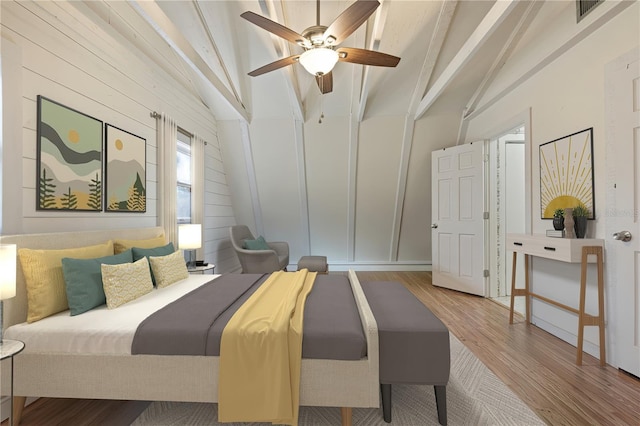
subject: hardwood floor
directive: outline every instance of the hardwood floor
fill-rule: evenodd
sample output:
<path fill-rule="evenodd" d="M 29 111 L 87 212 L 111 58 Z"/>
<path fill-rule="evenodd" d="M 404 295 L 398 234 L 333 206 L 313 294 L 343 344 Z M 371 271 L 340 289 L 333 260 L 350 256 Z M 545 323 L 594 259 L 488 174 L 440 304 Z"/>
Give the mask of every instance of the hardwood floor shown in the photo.
<path fill-rule="evenodd" d="M 640 425 L 640 380 L 610 367 L 601 368 L 597 359 L 585 353 L 582 367 L 575 366 L 576 348 L 534 326 L 527 326 L 521 316 L 517 316 L 514 325 L 508 325 L 508 309 L 492 300 L 431 286 L 431 272 L 358 272 L 359 280 L 400 281 L 407 287 L 447 325 L 451 333 L 455 335 L 549 425 Z M 24 409 L 21 426 L 61 425 L 127 425 L 147 407 L 147 402 L 80 400 L 42 398 Z"/>

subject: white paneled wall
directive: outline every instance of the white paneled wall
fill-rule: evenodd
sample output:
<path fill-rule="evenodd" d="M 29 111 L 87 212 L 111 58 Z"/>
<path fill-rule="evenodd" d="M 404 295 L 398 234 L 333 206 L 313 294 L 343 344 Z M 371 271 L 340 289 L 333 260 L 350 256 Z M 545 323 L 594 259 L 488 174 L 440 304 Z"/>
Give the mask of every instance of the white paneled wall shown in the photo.
<path fill-rule="evenodd" d="M 237 261 L 229 247 L 227 228 L 235 221 L 217 134 L 216 118 L 195 94 L 187 78 L 180 78 L 180 71 L 165 72 L 124 39 L 115 29 L 80 2 L 23 2 L 3 1 L 1 5 L 3 110 L 2 199 L 2 234 L 31 233 L 86 229 L 101 229 L 155 226 L 158 221 L 156 120 L 149 115 L 153 111 L 163 112 L 173 117 L 181 128 L 201 135 L 208 143 L 205 149 L 205 260 L 218 264 L 220 272 L 236 268 Z M 37 95 L 41 95 L 146 139 L 147 212 L 143 213 L 36 211 Z M 162 43 L 158 39 L 148 43 Z"/>

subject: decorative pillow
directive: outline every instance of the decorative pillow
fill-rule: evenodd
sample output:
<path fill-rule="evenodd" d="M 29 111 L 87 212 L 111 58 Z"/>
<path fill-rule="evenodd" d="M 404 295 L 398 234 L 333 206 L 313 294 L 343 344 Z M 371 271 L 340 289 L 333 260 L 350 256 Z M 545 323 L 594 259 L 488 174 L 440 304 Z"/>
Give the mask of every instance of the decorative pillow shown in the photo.
<path fill-rule="evenodd" d="M 148 258 L 144 257 L 136 262 L 116 265 L 101 264 L 101 269 L 103 282 L 103 286 L 106 298 L 107 308 L 112 309 L 138 298 L 152 291 L 153 287 L 149 270 Z"/>
<path fill-rule="evenodd" d="M 165 256 L 171 254 L 175 252 L 175 248 L 171 242 L 160 247 L 147 248 L 135 247 L 132 248 L 133 254 L 133 260 L 137 261 L 144 257 L 155 256 Z M 151 276 L 153 284 L 156 285 L 155 277 L 152 270 L 150 269 Z"/>
<path fill-rule="evenodd" d="M 189 274 L 187 269 L 183 252 L 180 250 L 169 255 L 163 256 L 150 256 L 149 260 L 157 288 L 161 288 L 166 287 L 178 281 L 188 278 Z"/>
<path fill-rule="evenodd" d="M 114 254 L 118 254 L 126 250 L 134 247 L 145 248 L 152 248 L 165 245 L 166 241 L 164 234 L 160 236 L 148 239 L 135 240 L 119 239 L 114 239 Z"/>
<path fill-rule="evenodd" d="M 243 244 L 243 248 L 250 250 L 271 250 L 271 249 L 268 245 L 265 240 L 262 236 L 260 236 L 255 240 L 244 240 Z"/>
<path fill-rule="evenodd" d="M 92 259 L 84 259 L 62 258 L 62 265 L 63 273 L 66 286 L 66 293 L 71 316 L 77 315 L 83 313 L 106 303 L 106 298 L 103 287 L 101 268 L 101 264 L 108 264 L 113 265 L 117 264 L 130 263 L 133 261 L 132 250 L 130 249 L 116 255 Z"/>
<path fill-rule="evenodd" d="M 48 250 L 20 249 L 18 253 L 24 276 L 26 285 L 28 305 L 27 322 L 34 322 L 54 314 L 68 309 L 68 304 L 62 267 L 62 259 L 68 257 L 86 259 L 113 255 L 113 242 L 109 241 L 103 244 L 69 249 L 55 250 Z"/>

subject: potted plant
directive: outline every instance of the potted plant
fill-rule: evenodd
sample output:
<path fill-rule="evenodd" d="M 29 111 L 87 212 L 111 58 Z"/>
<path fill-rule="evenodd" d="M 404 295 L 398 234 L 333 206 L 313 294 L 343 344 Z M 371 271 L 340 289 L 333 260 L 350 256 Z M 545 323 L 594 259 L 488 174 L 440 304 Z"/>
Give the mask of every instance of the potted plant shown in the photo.
<path fill-rule="evenodd" d="M 574 227 L 577 238 L 585 238 L 586 234 L 587 222 L 590 212 L 582 203 L 573 208 Z"/>
<path fill-rule="evenodd" d="M 565 209 L 559 208 L 554 211 L 553 218 L 553 225 L 555 230 L 563 230 L 564 228 L 564 210 Z"/>

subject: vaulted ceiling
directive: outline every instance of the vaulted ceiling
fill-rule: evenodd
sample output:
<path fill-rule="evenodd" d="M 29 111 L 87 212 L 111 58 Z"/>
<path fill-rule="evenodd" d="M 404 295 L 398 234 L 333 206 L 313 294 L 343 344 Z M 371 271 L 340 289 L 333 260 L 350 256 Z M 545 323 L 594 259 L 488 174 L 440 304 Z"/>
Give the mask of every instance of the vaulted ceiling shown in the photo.
<path fill-rule="evenodd" d="M 510 56 L 527 47 L 525 33 L 536 15 L 539 23 L 542 15 L 555 16 L 562 8 L 573 7 L 571 2 L 453 0 L 443 1 L 419 0 L 379 0 L 380 5 L 367 21 L 345 40 L 340 46 L 370 49 L 402 57 L 397 68 L 375 67 L 339 62 L 333 70 L 333 92 L 321 96 L 314 78 L 298 63 L 257 77 L 249 77 L 246 73 L 278 59 L 303 52 L 300 47 L 274 35 L 240 17 L 243 12 L 252 11 L 299 32 L 316 23 L 317 0 L 193 1 L 115 1 L 87 2 L 85 6 L 114 28 L 125 38 L 201 98 L 218 119 L 265 119 L 293 117 L 302 120 L 316 119 L 321 111 L 326 115 L 354 115 L 360 120 L 383 115 L 406 115 L 418 118 L 426 114 L 452 113 L 469 114 L 476 108 L 493 79 Z M 327 26 L 354 1 L 320 0 L 320 22 Z"/>

